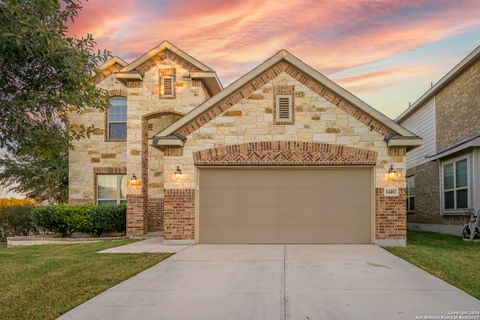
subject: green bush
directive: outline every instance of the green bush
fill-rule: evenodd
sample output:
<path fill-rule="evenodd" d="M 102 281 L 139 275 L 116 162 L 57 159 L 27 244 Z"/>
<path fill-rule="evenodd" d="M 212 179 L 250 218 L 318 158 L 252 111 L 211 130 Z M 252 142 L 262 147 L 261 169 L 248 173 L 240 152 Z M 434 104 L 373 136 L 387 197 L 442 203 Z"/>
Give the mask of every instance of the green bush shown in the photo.
<path fill-rule="evenodd" d="M 107 231 L 113 231 L 124 232 L 126 227 L 126 210 L 124 205 L 116 206 L 77 205 L 51 205 L 36 208 L 33 210 L 32 217 L 34 225 L 40 228 L 53 232 L 58 235 L 64 237 L 69 237 L 75 232 L 80 232 L 96 236 L 100 235 Z"/>
<path fill-rule="evenodd" d="M 125 232 L 126 226 L 126 208 L 123 204 L 118 206 L 98 206 L 91 212 L 90 219 L 93 225 L 95 235 L 99 235 L 105 232 L 110 231 Z"/>
<path fill-rule="evenodd" d="M 18 206 L 0 207 L 0 241 L 5 241 L 7 237 L 14 236 L 29 235 L 36 232 L 36 229 L 32 223 L 31 214 L 34 207 L 30 205 L 20 205 Z"/>

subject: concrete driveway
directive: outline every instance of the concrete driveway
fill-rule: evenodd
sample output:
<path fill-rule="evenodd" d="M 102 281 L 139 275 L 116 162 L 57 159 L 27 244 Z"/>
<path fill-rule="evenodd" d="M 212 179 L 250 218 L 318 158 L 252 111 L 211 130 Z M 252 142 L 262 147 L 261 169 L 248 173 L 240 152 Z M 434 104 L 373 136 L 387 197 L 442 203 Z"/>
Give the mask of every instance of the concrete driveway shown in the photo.
<path fill-rule="evenodd" d="M 447 315 L 451 312 L 480 310 L 480 301 L 376 246 L 368 245 L 196 245 L 180 252 L 163 262 L 112 288 L 63 315 L 61 319 L 206 319 L 210 320 L 247 319 L 419 319 L 415 317 Z"/>

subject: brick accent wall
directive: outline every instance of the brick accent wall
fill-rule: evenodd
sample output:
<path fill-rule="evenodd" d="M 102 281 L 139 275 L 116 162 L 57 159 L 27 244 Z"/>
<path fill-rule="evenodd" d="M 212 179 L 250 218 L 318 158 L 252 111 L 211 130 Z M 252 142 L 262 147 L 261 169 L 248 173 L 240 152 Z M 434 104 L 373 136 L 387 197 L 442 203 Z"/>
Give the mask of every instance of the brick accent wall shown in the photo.
<path fill-rule="evenodd" d="M 113 97 L 127 97 L 127 92 L 126 90 L 118 89 L 114 89 L 112 90 L 108 90 L 107 92 L 108 96 Z"/>
<path fill-rule="evenodd" d="M 453 225 L 462 225 L 468 222 L 469 216 L 453 215 L 441 216 L 440 199 L 440 189 L 439 164 L 436 162 L 429 162 L 407 170 L 407 176 L 415 176 L 415 212 L 407 214 L 407 222 L 410 223 L 432 224 Z"/>
<path fill-rule="evenodd" d="M 193 155 L 195 165 L 299 165 L 374 165 L 377 158 L 377 152 L 371 150 L 359 149 L 352 147 L 322 143 L 286 141 L 269 141 L 265 142 L 260 142 L 223 146 L 211 149 L 194 152 Z"/>
<path fill-rule="evenodd" d="M 78 199 L 70 198 L 69 200 L 69 204 L 76 205 L 80 205 L 93 204 L 96 202 L 92 199 L 88 199 L 86 198 L 82 199 Z"/>
<path fill-rule="evenodd" d="M 164 205 L 164 198 L 148 198 L 148 232 L 161 231 L 164 229 L 163 223 Z"/>
<path fill-rule="evenodd" d="M 136 68 L 136 70 L 143 74 L 147 72 L 157 64 L 167 59 L 181 66 L 185 69 L 190 72 L 195 71 L 201 71 L 197 67 L 190 63 L 173 52 L 167 49 L 165 49 L 162 53 L 148 60 Z"/>
<path fill-rule="evenodd" d="M 406 192 L 405 188 L 400 188 L 399 191 L 400 195 L 397 197 L 388 197 L 384 196 L 384 188 L 376 188 L 375 193 L 375 206 L 376 210 L 375 215 L 375 240 L 406 240 Z"/>
<path fill-rule="evenodd" d="M 164 239 L 169 240 L 193 240 L 195 237 L 195 189 L 165 189 L 164 206 Z"/>
<path fill-rule="evenodd" d="M 479 110 L 480 102 L 480 58 L 477 61 L 465 70 L 453 80 L 435 96 L 436 130 L 437 148 L 438 152 L 474 134 L 480 133 L 480 114 Z"/>
<path fill-rule="evenodd" d="M 127 194 L 127 235 L 132 236 L 142 236 L 146 234 L 148 230 L 148 217 L 147 204 L 143 195 Z"/>

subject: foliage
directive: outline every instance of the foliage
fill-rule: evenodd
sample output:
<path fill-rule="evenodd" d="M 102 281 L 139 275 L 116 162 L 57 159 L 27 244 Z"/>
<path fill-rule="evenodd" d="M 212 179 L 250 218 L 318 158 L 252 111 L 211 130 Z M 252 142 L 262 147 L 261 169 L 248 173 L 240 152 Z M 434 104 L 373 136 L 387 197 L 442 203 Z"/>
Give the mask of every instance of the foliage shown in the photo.
<path fill-rule="evenodd" d="M 15 205 L 17 206 L 0 207 L 0 241 L 5 241 L 7 237 L 14 236 L 25 236 L 30 234 L 35 233 L 36 229 L 32 223 L 31 215 L 33 206 L 29 205 Z"/>
<path fill-rule="evenodd" d="M 68 180 L 68 151 L 72 144 L 73 140 L 88 137 L 95 128 L 91 126 L 68 126 L 68 117 L 71 112 L 81 113 L 93 109 L 104 109 L 108 104 L 108 98 L 105 92 L 94 85 L 98 75 L 97 66 L 109 58 L 110 53 L 93 50 L 96 44 L 90 34 L 80 39 L 68 35 L 67 23 L 73 23 L 82 7 L 80 0 L 5 0 L 0 3 L 0 149 L 6 149 L 7 155 L 0 156 L 0 182 L 11 191 L 19 192 L 38 200 L 54 200 L 61 203 L 67 200 Z"/>
<path fill-rule="evenodd" d="M 35 226 L 52 232 L 62 237 L 66 237 L 70 236 L 75 232 L 80 232 L 92 235 L 100 235 L 107 231 L 111 231 L 124 232 L 126 227 L 126 209 L 124 205 L 115 206 L 79 205 L 51 205 L 38 207 L 33 210 L 32 216 L 33 222 Z"/>
<path fill-rule="evenodd" d="M 93 225 L 94 234 L 99 235 L 106 231 L 112 231 L 125 232 L 126 228 L 126 208 L 123 204 L 118 206 L 97 206 L 90 214 L 90 219 Z"/>
<path fill-rule="evenodd" d="M 463 240 L 460 236 L 455 236 L 428 232 L 408 231 L 407 247 L 397 247 L 387 248 L 387 250 L 400 257 L 414 264 L 432 274 L 446 281 L 470 294 L 480 300 L 480 278 L 478 274 L 479 269 L 478 264 L 478 259 L 480 252 L 480 243 L 468 242 Z"/>
<path fill-rule="evenodd" d="M 25 199 L 7 198 L 0 198 L 0 208 L 4 207 L 17 206 L 26 206 L 30 205 L 31 206 L 35 204 L 35 203 L 36 202 L 31 199 Z"/>
<path fill-rule="evenodd" d="M 118 240 L 84 244 L 47 245 L 7 248 L 0 248 L 0 319 L 55 319 L 62 314 L 113 286 L 158 263 L 171 254 L 144 253 L 140 254 L 98 254 L 97 252 L 109 248 L 134 242 L 130 240 Z"/>
<path fill-rule="evenodd" d="M 73 22 L 82 8 L 79 0 L 8 0 L 0 2 L 0 129 L 0 147 L 6 147 L 9 152 L 16 151 L 19 146 L 28 146 L 37 150 L 42 155 L 55 155 L 64 148 L 50 136 L 64 135 L 68 141 L 87 135 L 94 127 L 82 127 L 66 130 L 65 126 L 68 122 L 68 114 L 72 106 L 76 107 L 77 112 L 83 112 L 88 108 L 103 109 L 107 104 L 108 98 L 103 91 L 95 87 L 95 79 L 98 74 L 97 66 L 109 57 L 109 52 L 95 52 L 94 48 L 96 44 L 91 35 L 81 38 L 76 38 L 68 35 L 67 23 Z"/>
<path fill-rule="evenodd" d="M 63 141 L 63 149 L 58 151 L 57 155 L 53 157 L 47 156 L 43 156 L 35 149 L 20 147 L 13 153 L 10 153 L 0 156 L 0 168 L 4 168 L 0 172 L 0 183 L 9 186 L 9 191 L 13 191 L 22 194 L 39 202 L 46 200 L 50 201 L 52 200 L 58 203 L 66 203 L 68 200 L 68 147 L 66 141 Z M 58 139 L 63 139 L 63 136 L 59 136 Z M 62 144 L 59 140 L 58 145 Z"/>

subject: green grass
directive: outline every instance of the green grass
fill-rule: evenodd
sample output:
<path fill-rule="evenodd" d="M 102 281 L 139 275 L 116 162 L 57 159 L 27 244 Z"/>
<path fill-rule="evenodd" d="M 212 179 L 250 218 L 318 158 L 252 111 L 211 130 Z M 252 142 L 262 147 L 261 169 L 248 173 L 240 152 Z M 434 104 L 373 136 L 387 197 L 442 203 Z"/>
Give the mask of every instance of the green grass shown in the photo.
<path fill-rule="evenodd" d="M 0 247 L 0 319 L 53 319 L 94 296 L 168 257 L 171 254 L 99 254 L 95 252 L 132 242 L 127 240 L 83 244 L 53 245 L 45 245 L 10 248 Z"/>
<path fill-rule="evenodd" d="M 463 290 L 476 298 L 480 299 L 480 266 L 479 262 L 480 252 L 480 243 L 466 242 L 459 237 L 437 233 L 408 231 L 407 246 L 403 248 L 385 248 L 390 252 L 410 262 L 432 274 Z"/>

